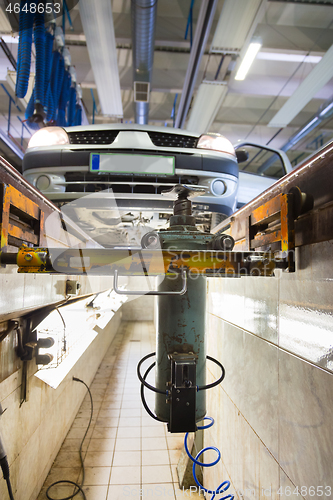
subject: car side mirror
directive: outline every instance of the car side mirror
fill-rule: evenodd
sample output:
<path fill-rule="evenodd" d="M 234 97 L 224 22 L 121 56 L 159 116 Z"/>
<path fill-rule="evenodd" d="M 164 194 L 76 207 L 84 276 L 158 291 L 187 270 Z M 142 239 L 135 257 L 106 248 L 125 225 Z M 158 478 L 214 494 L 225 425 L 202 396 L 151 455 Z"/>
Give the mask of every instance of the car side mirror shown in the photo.
<path fill-rule="evenodd" d="M 249 154 L 247 150 L 243 149 L 240 149 L 236 150 L 236 155 L 238 163 L 242 163 L 247 161 L 249 158 Z"/>

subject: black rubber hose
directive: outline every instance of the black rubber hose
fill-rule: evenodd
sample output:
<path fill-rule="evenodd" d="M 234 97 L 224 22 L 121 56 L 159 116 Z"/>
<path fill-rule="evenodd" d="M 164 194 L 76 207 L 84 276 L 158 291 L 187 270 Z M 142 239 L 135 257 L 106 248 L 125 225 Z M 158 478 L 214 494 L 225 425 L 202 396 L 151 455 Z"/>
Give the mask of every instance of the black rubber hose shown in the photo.
<path fill-rule="evenodd" d="M 198 387 L 197 386 L 197 391 L 209 389 L 214 387 L 220 384 L 223 380 L 225 376 L 225 370 L 223 366 L 219 361 L 212 357 L 207 355 L 206 358 L 211 361 L 212 361 L 216 364 L 221 368 L 222 373 L 221 377 L 212 383 L 204 386 Z"/>
<path fill-rule="evenodd" d="M 154 419 L 161 422 L 165 422 L 164 421 L 157 417 L 150 409 L 145 399 L 144 392 L 144 388 L 145 386 L 142 382 L 141 384 L 141 390 L 140 392 L 141 396 L 141 400 L 144 407 L 148 414 Z M 144 382 L 146 378 L 151 370 L 156 364 L 156 362 L 155 362 L 151 364 L 146 371 L 143 377 Z"/>
<path fill-rule="evenodd" d="M 10 500 L 14 500 L 14 498 L 11 485 L 10 478 L 9 464 L 8 463 L 7 456 L 4 456 L 4 457 L 0 459 L 0 463 L 3 474 L 4 479 L 6 480 L 7 486 L 8 491 Z"/>
<path fill-rule="evenodd" d="M 147 355 L 140 360 L 137 366 L 137 375 L 141 383 L 142 384 L 146 387 L 154 392 L 161 394 L 167 395 L 167 391 L 163 391 L 156 388 L 152 386 L 145 381 L 144 377 L 141 376 L 140 369 L 143 362 L 156 354 L 155 352 L 154 352 Z"/>

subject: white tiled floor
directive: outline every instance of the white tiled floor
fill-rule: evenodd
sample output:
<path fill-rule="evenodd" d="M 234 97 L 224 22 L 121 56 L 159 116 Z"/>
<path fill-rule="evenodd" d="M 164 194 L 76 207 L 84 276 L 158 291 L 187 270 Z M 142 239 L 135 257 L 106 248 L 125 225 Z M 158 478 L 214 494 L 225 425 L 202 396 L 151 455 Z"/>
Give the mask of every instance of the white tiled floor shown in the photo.
<path fill-rule="evenodd" d="M 146 354 L 155 350 L 155 332 L 153 324 L 149 322 L 128 322 L 122 324 L 101 365 L 90 388 L 93 396 L 94 408 L 94 418 L 83 447 L 86 472 L 84 490 L 88 500 L 122 500 L 127 498 L 133 500 L 169 499 L 174 500 L 185 498 L 203 498 L 192 492 L 190 496 L 179 489 L 175 469 L 183 443 L 183 435 L 169 435 L 165 425 L 154 420 L 145 412 L 140 399 L 140 384 L 136 375 L 137 362 Z M 65 479 L 76 481 L 80 479 L 80 463 L 78 450 L 90 416 L 90 403 L 87 395 L 55 461 L 37 500 L 46 500 L 46 488 L 55 481 Z M 50 492 L 55 499 L 67 496 L 72 490 L 67 486 L 55 486 Z M 149 392 L 146 396 L 149 405 L 154 408 L 154 395 Z M 80 493 L 75 498 L 80 499 Z"/>

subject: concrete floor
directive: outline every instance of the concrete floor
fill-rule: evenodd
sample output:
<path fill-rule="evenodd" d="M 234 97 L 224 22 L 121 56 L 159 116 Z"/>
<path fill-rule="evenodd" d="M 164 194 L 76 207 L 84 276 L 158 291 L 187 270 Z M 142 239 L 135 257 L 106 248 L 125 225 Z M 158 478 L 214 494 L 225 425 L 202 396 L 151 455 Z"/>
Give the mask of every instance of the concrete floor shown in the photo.
<path fill-rule="evenodd" d="M 183 434 L 173 436 L 167 432 L 166 425 L 158 422 L 149 417 L 142 406 L 140 398 L 140 386 L 136 373 L 136 366 L 139 359 L 146 354 L 155 350 L 155 330 L 152 322 L 123 322 L 95 376 L 91 389 L 94 406 L 93 420 L 83 446 L 86 471 L 84 490 L 88 500 L 117 500 L 129 498 L 133 500 L 164 498 L 177 500 L 181 498 L 200 498 L 195 492 L 187 493 L 180 490 L 178 485 L 176 467 L 183 444 Z M 46 488 L 52 483 L 64 479 L 80 481 L 80 463 L 78 450 L 89 420 L 90 412 L 90 401 L 87 395 L 51 469 L 37 500 L 46 500 Z M 55 498 L 64 498 L 73 492 L 72 486 L 57 485 L 49 493 Z M 147 394 L 147 401 L 153 409 L 154 394 Z M 79 493 L 75 498 L 81 498 Z"/>

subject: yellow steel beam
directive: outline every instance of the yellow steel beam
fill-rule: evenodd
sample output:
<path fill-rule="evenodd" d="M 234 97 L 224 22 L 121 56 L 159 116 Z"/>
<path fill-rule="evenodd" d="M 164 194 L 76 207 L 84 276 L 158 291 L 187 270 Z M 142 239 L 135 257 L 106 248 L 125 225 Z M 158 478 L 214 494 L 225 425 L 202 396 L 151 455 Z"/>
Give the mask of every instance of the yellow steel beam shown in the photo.
<path fill-rule="evenodd" d="M 194 250 L 184 250 L 180 251 L 139 249 L 64 249 L 30 248 L 22 245 L 17 254 L 1 254 L 1 263 L 17 263 L 19 273 L 44 273 L 112 275 L 116 269 L 119 274 L 130 275 L 154 275 L 175 273 L 182 269 L 186 269 L 192 274 L 211 276 L 217 275 L 222 276 L 233 276 L 252 275 L 271 276 L 277 264 L 273 254 L 269 252 L 225 252 L 209 250 L 204 251 Z"/>

